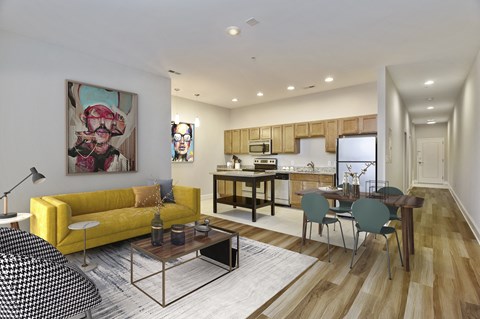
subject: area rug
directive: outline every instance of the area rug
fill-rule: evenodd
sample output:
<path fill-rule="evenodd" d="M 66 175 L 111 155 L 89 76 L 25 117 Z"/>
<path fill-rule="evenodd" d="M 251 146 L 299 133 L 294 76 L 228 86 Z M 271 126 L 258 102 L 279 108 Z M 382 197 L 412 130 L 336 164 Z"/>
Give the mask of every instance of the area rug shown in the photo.
<path fill-rule="evenodd" d="M 264 207 L 257 210 L 257 221 L 252 223 L 251 216 L 251 210 L 242 208 L 233 208 L 232 206 L 221 204 L 217 204 L 217 213 L 213 214 L 213 200 L 209 199 L 201 201 L 202 214 L 209 215 L 228 220 L 261 228 L 275 231 L 299 237 L 302 236 L 303 210 L 287 207 L 275 206 L 275 216 L 270 216 L 270 207 Z M 347 219 L 340 219 L 342 226 L 347 249 L 353 249 L 354 245 L 354 237 L 351 220 Z M 337 246 L 343 247 L 343 243 L 339 227 L 337 222 L 336 226 L 330 225 L 330 244 Z M 327 243 L 327 229 L 325 228 L 321 236 L 318 231 L 318 225 L 314 224 L 312 231 L 312 235 L 311 239 L 320 242 Z M 307 239 L 310 234 L 310 223 L 307 229 Z M 359 246 L 363 241 L 364 237 L 360 236 Z"/>
<path fill-rule="evenodd" d="M 102 303 L 91 311 L 94 318 L 212 318 L 246 318 L 316 262 L 317 258 L 312 257 L 241 237 L 240 246 L 239 268 L 168 306 L 163 308 L 130 283 L 130 242 L 126 241 L 88 250 L 87 254 L 89 261 L 99 265 L 87 274 L 99 288 L 102 299 Z M 196 259 L 182 265 L 168 270 L 166 282 L 167 302 L 186 291 L 215 277 L 221 269 L 213 264 Z M 136 278 L 161 270 L 161 264 L 145 255 L 134 254 L 134 274 Z M 157 275 L 146 280 L 141 288 L 158 298 L 162 297 L 161 275 Z M 66 257 L 79 265 L 82 261 L 83 253 L 77 253 Z"/>

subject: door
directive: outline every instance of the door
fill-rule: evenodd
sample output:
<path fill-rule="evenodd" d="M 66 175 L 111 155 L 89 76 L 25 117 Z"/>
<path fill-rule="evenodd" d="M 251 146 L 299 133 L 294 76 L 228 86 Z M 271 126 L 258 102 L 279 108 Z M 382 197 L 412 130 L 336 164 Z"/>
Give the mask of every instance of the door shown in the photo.
<path fill-rule="evenodd" d="M 417 141 L 417 175 L 419 183 L 424 183 L 443 184 L 444 180 L 444 138 L 419 138 Z"/>

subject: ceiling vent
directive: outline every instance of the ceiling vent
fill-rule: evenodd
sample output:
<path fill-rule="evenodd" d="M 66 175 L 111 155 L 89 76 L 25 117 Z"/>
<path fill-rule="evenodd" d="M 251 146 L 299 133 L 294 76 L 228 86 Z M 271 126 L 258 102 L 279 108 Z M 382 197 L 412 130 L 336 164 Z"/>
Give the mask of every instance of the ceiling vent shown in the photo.
<path fill-rule="evenodd" d="M 259 21 L 252 17 L 248 19 L 245 22 L 249 25 L 253 27 L 254 26 L 258 24 L 259 22 Z"/>
<path fill-rule="evenodd" d="M 310 89 L 315 88 L 315 85 L 310 85 L 303 88 L 304 89 Z"/>

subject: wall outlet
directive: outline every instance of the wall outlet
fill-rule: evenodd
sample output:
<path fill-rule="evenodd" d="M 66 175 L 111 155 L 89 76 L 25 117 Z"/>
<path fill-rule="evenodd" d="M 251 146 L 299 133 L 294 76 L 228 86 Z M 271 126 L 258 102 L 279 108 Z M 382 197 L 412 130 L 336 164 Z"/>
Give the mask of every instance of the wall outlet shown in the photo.
<path fill-rule="evenodd" d="M 329 167 L 332 166 L 332 163 L 329 159 L 328 164 Z"/>

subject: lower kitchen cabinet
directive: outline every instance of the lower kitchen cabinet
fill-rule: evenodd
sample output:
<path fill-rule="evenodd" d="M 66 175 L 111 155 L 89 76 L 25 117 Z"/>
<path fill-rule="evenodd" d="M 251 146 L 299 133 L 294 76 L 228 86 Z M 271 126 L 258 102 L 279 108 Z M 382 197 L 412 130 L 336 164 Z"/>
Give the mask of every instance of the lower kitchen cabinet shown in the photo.
<path fill-rule="evenodd" d="M 294 174 L 290 174 L 290 201 L 291 207 L 297 208 L 301 208 L 301 202 L 302 196 L 297 195 L 294 193 L 304 190 L 321 187 L 328 186 L 333 186 L 334 184 L 335 175 L 317 174 L 305 174 L 307 173 L 298 174 L 292 173 Z M 332 206 L 332 203 L 329 204 Z"/>
<path fill-rule="evenodd" d="M 219 196 L 220 197 L 224 197 L 233 195 L 233 181 L 218 180 L 217 183 L 217 192 Z M 236 194 L 239 196 L 243 195 L 242 194 L 242 182 L 236 182 Z"/>

